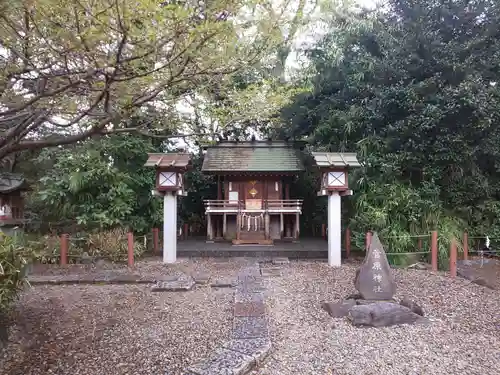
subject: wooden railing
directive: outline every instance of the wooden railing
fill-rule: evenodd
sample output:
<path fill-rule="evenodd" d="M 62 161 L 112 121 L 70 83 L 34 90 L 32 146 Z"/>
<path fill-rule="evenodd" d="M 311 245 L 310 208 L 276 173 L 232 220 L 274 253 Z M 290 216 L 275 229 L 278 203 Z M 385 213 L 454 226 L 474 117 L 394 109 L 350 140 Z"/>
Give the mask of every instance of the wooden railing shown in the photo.
<path fill-rule="evenodd" d="M 294 211 L 292 212 L 300 211 L 302 207 L 302 202 L 304 201 L 299 199 L 295 199 L 293 200 L 289 199 L 287 200 L 265 200 L 264 203 L 267 210 L 272 212 L 274 211 L 278 212 L 283 211 Z"/>
<path fill-rule="evenodd" d="M 243 206 L 243 202 L 239 201 L 219 200 L 205 200 L 204 203 L 206 212 L 238 212 Z"/>
<path fill-rule="evenodd" d="M 301 212 L 303 200 L 297 199 L 280 200 L 276 199 L 262 200 L 262 208 L 258 210 L 246 210 L 244 201 L 215 200 L 204 200 L 205 208 L 207 213 L 214 212 L 225 213 L 235 213 L 249 211 L 247 212 L 256 211 L 266 211 L 273 213 Z"/>

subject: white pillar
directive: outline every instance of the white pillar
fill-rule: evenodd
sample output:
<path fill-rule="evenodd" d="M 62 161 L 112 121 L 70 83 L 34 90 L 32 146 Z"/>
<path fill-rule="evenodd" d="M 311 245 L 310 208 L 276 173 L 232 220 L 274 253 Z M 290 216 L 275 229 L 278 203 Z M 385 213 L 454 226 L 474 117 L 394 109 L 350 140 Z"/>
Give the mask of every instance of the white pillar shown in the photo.
<path fill-rule="evenodd" d="M 177 196 L 175 192 L 166 192 L 164 196 L 163 239 L 163 263 L 175 263 L 177 253 L 176 249 L 177 241 Z"/>
<path fill-rule="evenodd" d="M 341 267 L 341 198 L 338 192 L 332 192 L 328 197 L 328 265 L 335 267 Z"/>

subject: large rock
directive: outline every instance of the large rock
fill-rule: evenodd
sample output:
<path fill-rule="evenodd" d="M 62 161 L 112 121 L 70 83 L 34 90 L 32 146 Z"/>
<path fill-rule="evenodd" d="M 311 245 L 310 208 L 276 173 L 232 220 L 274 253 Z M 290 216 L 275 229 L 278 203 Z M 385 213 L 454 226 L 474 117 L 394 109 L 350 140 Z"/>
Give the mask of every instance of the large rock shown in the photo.
<path fill-rule="evenodd" d="M 321 304 L 322 309 L 324 309 L 330 316 L 334 318 L 338 318 L 348 316 L 349 311 L 352 307 L 356 305 L 356 301 L 352 299 L 346 300 L 338 302 L 328 303 L 330 302 L 325 302 Z"/>
<path fill-rule="evenodd" d="M 420 305 L 413 301 L 405 297 L 400 301 L 400 305 L 404 306 L 408 308 L 413 312 L 421 316 L 424 316 L 424 311 L 423 309 Z"/>
<path fill-rule="evenodd" d="M 364 260 L 361 266 L 357 271 L 354 283 L 361 296 L 366 300 L 391 300 L 396 290 L 396 286 L 386 254 L 378 237 L 377 233 L 373 233 L 372 239 L 368 250 Z"/>
<path fill-rule="evenodd" d="M 425 319 L 411 311 L 409 308 L 398 304 L 387 302 L 381 302 L 370 304 L 353 306 L 349 311 L 349 318 L 353 325 L 360 326 L 384 327 L 403 324 L 412 324 L 418 321 L 422 321 Z"/>

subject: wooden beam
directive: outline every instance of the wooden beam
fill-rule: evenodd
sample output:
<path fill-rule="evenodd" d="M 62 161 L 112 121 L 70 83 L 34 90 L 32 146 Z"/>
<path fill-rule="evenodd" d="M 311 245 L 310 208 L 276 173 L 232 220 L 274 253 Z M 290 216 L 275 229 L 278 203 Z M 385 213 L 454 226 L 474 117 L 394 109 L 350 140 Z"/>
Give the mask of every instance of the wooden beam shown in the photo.
<path fill-rule="evenodd" d="M 283 213 L 280 213 L 280 238 L 283 239 L 284 237 L 284 217 Z"/>
<path fill-rule="evenodd" d="M 211 214 L 208 214 L 207 217 L 207 236 L 209 241 L 213 240 L 213 230 L 212 225 Z"/>
<path fill-rule="evenodd" d="M 296 213 L 295 232 L 294 238 L 297 240 L 299 239 L 300 227 L 300 217 L 299 213 Z"/>
<path fill-rule="evenodd" d="M 266 212 L 264 217 L 265 233 L 265 239 L 268 240 L 270 239 L 270 216 L 268 212 Z"/>
<path fill-rule="evenodd" d="M 225 238 L 226 238 L 227 226 L 227 215 L 225 212 L 223 215 L 223 230 L 222 237 Z"/>

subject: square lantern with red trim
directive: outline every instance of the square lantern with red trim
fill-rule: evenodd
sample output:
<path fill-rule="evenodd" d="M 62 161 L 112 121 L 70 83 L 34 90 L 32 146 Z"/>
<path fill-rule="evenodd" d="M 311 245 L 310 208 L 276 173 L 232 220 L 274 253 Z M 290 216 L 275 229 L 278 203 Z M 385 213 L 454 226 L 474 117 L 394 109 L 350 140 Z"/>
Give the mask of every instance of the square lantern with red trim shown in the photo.
<path fill-rule="evenodd" d="M 312 154 L 317 167 L 320 169 L 321 174 L 321 185 L 319 195 L 327 195 L 328 192 L 337 191 L 341 193 L 349 191 L 348 176 L 348 169 L 351 167 L 358 167 L 360 166 L 355 153 L 339 153 L 317 152 L 313 152 Z"/>
<path fill-rule="evenodd" d="M 145 165 L 147 167 L 156 167 L 156 190 L 160 192 L 166 192 L 170 191 L 175 192 L 181 192 L 185 189 L 183 179 L 184 181 L 183 175 L 191 166 L 191 154 L 183 153 L 176 153 L 159 154 L 148 154 L 148 159 Z"/>

